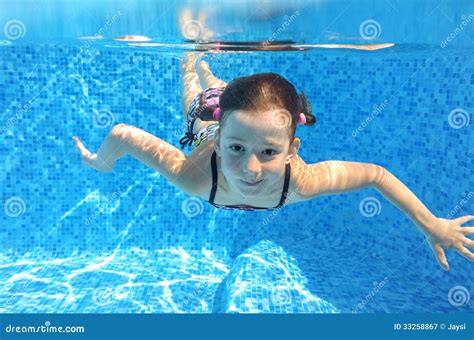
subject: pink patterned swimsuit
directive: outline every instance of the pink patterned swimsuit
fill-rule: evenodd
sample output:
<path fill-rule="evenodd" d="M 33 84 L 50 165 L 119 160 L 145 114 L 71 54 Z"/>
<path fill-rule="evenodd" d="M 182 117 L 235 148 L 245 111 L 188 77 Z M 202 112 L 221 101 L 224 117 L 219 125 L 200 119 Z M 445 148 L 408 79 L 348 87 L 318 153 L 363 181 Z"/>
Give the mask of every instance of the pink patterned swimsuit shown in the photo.
<path fill-rule="evenodd" d="M 183 150 L 186 145 L 188 145 L 193 149 L 205 141 L 214 139 L 216 131 L 219 127 L 219 123 L 210 124 L 210 125 L 202 129 L 197 134 L 193 133 L 193 128 L 195 120 L 198 118 L 204 121 L 209 121 L 214 120 L 212 114 L 215 109 L 219 107 L 219 98 L 226 87 L 220 87 L 218 88 L 208 88 L 196 96 L 191 104 L 187 114 L 188 119 L 187 122 L 187 132 L 179 141 Z"/>

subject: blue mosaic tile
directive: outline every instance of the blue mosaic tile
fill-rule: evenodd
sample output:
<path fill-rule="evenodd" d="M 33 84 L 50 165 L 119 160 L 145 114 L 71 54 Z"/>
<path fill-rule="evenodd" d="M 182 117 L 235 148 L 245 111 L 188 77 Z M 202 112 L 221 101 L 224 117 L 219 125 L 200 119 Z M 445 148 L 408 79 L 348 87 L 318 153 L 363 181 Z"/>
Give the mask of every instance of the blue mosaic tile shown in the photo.
<path fill-rule="evenodd" d="M 222 306 L 223 312 L 231 313 L 338 313 L 337 309 L 329 303 L 313 295 L 306 287 L 307 280 L 301 272 L 295 259 L 287 254 L 284 249 L 269 241 L 261 241 L 238 256 L 233 262 L 233 266 L 225 280 L 224 296 L 221 300 L 227 302 Z"/>
<path fill-rule="evenodd" d="M 70 137 L 77 134 L 91 150 L 97 148 L 114 123 L 128 123 L 144 129 L 177 146 L 184 129 L 179 78 L 179 54 L 132 50 L 85 49 L 74 46 L 37 45 L 33 46 L 1 46 L 0 51 L 0 181 L 2 206 L 11 201 L 15 211 L 0 214 L 0 304 L 5 312 L 178 312 L 201 313 L 234 311 L 284 313 L 329 312 L 315 302 L 303 303 L 302 296 L 310 296 L 344 312 L 440 312 L 473 311 L 472 304 L 456 307 L 447 298 L 453 288 L 461 286 L 471 292 L 474 272 L 471 264 L 457 253 L 447 252 L 451 272 L 441 272 L 422 235 L 408 218 L 373 188 L 315 199 L 286 207 L 274 213 L 217 210 L 199 198 L 192 198 L 172 186 L 161 176 L 130 157 L 119 160 L 113 172 L 105 174 L 83 167 Z M 318 122 L 315 126 L 298 128 L 297 135 L 302 141 L 300 155 L 308 164 L 331 159 L 381 164 L 410 188 L 436 216 L 444 217 L 455 211 L 454 217 L 474 213 L 474 200 L 470 199 L 474 186 L 474 138 L 472 123 L 454 127 L 448 116 L 455 110 L 463 110 L 472 121 L 474 102 L 470 85 L 474 84 L 474 67 L 470 53 L 429 49 L 414 51 L 404 48 L 370 54 L 345 51 L 290 53 L 214 54 L 206 56 L 216 75 L 227 81 L 239 76 L 262 72 L 280 72 L 311 100 Z M 305 292 L 289 290 L 290 304 L 279 306 L 268 303 L 276 282 L 284 277 L 305 282 Z M 253 262 L 241 262 L 254 247 L 277 264 L 285 258 L 292 269 L 288 275 L 275 274 Z M 362 216 L 358 204 L 366 197 L 376 197 L 382 209 L 375 217 Z M 227 289 L 228 274 L 250 283 L 236 297 L 229 293 L 240 290 L 235 282 Z M 102 129 L 94 124 L 98 113 L 112 116 Z M 195 204 L 192 216 L 183 212 L 183 204 Z"/>

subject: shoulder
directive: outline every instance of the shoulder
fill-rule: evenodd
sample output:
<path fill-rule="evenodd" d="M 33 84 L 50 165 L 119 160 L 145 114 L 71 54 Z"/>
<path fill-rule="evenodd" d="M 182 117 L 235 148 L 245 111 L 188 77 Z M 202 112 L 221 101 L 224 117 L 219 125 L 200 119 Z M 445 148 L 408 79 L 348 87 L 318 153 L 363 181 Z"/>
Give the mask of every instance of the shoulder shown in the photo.
<path fill-rule="evenodd" d="M 187 157 L 187 167 L 185 185 L 184 191 L 193 196 L 204 196 L 204 193 L 208 195 L 212 184 L 212 180 L 211 157 L 214 151 L 214 141 L 208 141 L 203 143 L 194 149 Z"/>
<path fill-rule="evenodd" d="M 321 174 L 320 163 L 312 164 L 308 164 L 298 155 L 292 158 L 291 163 L 291 179 L 289 189 L 289 194 L 293 193 L 294 199 L 289 202 L 292 203 L 308 200 L 314 197 L 314 192 L 316 192 L 319 185 L 322 173 Z"/>
<path fill-rule="evenodd" d="M 290 182 L 288 190 L 289 204 L 294 203 L 305 200 L 304 195 L 303 197 L 304 191 L 304 179 L 308 171 L 308 165 L 298 154 L 292 158 L 290 163 L 291 167 L 291 173 Z"/>

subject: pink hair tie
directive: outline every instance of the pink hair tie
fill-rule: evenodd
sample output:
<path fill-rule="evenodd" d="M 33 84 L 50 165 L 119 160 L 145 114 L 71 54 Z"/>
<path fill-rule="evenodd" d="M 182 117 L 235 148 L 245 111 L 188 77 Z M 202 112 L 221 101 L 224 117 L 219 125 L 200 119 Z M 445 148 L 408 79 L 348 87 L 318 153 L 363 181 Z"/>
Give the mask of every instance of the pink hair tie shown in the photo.
<path fill-rule="evenodd" d="M 214 120 L 220 120 L 221 112 L 220 108 L 216 108 L 213 112 L 213 116 Z"/>
<path fill-rule="evenodd" d="M 306 123 L 306 117 L 304 113 L 300 113 L 299 116 L 297 123 L 297 125 L 305 125 Z"/>
<path fill-rule="evenodd" d="M 219 97 L 213 97 L 215 98 L 207 99 L 206 102 L 206 106 L 210 107 L 211 106 L 219 105 Z"/>

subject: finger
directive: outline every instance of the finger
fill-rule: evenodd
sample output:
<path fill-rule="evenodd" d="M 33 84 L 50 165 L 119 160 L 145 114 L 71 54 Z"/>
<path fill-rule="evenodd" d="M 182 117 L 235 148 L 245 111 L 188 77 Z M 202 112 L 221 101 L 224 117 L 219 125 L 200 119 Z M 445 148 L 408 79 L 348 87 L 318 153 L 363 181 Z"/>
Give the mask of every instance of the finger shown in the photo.
<path fill-rule="evenodd" d="M 436 245 L 432 248 L 434 252 L 438 262 L 446 271 L 449 271 L 449 265 L 446 258 L 443 248 L 438 244 L 439 245 Z"/>
<path fill-rule="evenodd" d="M 465 233 L 466 234 L 474 234 L 474 227 L 462 227 L 461 232 Z"/>
<path fill-rule="evenodd" d="M 463 235 L 463 239 L 462 239 L 464 244 L 469 247 L 472 248 L 474 248 L 474 241 L 464 236 Z"/>
<path fill-rule="evenodd" d="M 468 249 L 463 246 L 459 246 L 461 247 L 456 248 L 460 254 L 464 256 L 467 259 L 472 262 L 474 262 L 474 254 L 468 250 Z"/>
<path fill-rule="evenodd" d="M 74 136 L 72 137 L 75 142 L 76 146 L 79 150 L 80 151 L 85 148 L 81 141 L 80 140 L 77 136 Z"/>
<path fill-rule="evenodd" d="M 463 216 L 455 219 L 455 221 L 461 225 L 469 221 L 474 220 L 474 216 L 472 215 L 466 215 L 468 216 Z"/>
<path fill-rule="evenodd" d="M 78 137 L 74 136 L 73 139 L 75 140 L 77 149 L 78 149 L 82 156 L 88 158 L 90 155 L 90 151 L 88 150 L 87 149 L 79 139 Z"/>

